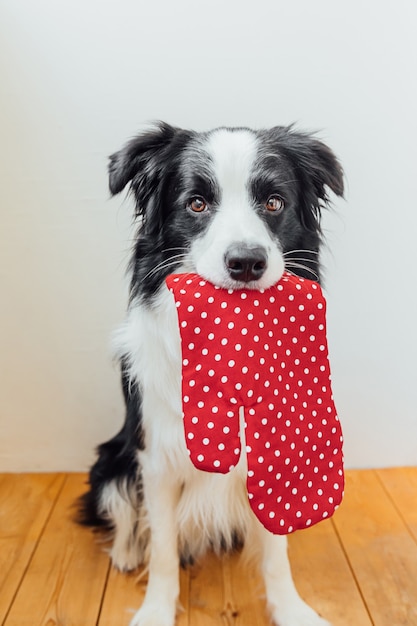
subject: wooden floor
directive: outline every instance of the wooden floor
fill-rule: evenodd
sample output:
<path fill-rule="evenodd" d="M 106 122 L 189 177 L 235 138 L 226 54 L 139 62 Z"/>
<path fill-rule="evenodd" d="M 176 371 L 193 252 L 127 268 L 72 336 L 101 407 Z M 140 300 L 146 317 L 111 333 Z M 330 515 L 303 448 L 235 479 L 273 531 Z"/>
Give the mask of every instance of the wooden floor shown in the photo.
<path fill-rule="evenodd" d="M 74 500 L 84 489 L 85 476 L 80 474 L 0 475 L 0 623 L 4 626 L 125 626 L 143 598 L 146 580 L 136 581 L 137 573 L 128 575 L 119 573 L 110 568 L 107 554 L 91 532 L 72 524 L 70 508 Z M 345 501 L 334 518 L 290 537 L 290 555 L 297 587 L 304 598 L 336 626 L 417 626 L 417 468 L 399 468 L 376 471 L 348 471 Z M 220 561 L 210 555 L 200 567 L 181 573 L 181 601 L 184 608 L 178 619 L 178 626 L 265 626 L 269 623 L 264 607 L 262 585 L 256 573 L 240 567 L 237 556 Z"/>

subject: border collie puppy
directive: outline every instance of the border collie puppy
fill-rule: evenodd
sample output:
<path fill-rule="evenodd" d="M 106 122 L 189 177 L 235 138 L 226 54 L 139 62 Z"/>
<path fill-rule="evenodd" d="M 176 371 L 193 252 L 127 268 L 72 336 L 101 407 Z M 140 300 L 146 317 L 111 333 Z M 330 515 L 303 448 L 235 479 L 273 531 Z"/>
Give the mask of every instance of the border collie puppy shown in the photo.
<path fill-rule="evenodd" d="M 181 382 L 181 351 L 177 318 L 173 299 L 164 282 L 169 273 L 195 272 L 216 285 L 230 289 L 266 289 L 277 283 L 285 270 L 310 279 L 320 281 L 319 254 L 321 240 L 320 213 L 329 202 L 328 188 L 340 197 L 343 193 L 342 168 L 331 150 L 312 136 L 285 126 L 256 131 L 245 128 L 222 128 L 203 133 L 182 130 L 160 122 L 131 141 L 110 158 L 110 191 L 116 195 L 128 185 L 135 201 L 138 230 L 130 264 L 131 280 L 129 305 L 126 320 L 115 336 L 115 349 L 120 362 L 127 419 L 118 435 L 98 447 L 98 459 L 90 471 L 89 490 L 80 500 L 80 522 L 113 531 L 111 557 L 115 567 L 129 571 L 145 561 L 149 567 L 149 579 L 144 603 L 132 619 L 131 626 L 174 626 L 179 589 L 179 566 L 197 560 L 208 548 L 220 552 L 244 544 L 257 558 L 265 585 L 267 601 L 274 624 L 281 626 L 323 626 L 327 623 L 300 599 L 293 583 L 287 556 L 286 538 L 268 533 L 251 511 L 246 495 L 246 461 L 243 454 L 237 466 L 226 475 L 201 472 L 193 467 L 186 449 L 182 421 Z"/>

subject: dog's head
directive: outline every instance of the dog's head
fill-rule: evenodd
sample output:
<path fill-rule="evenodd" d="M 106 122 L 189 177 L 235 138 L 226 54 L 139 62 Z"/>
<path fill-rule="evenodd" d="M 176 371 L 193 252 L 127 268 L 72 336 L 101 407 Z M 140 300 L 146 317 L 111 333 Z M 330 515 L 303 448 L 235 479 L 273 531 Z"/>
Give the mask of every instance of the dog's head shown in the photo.
<path fill-rule="evenodd" d="M 267 130 L 254 131 L 246 128 L 220 128 L 207 133 L 185 131 L 161 123 L 131 141 L 110 159 L 110 189 L 113 194 L 120 193 L 129 183 L 136 200 L 136 215 L 142 219 L 133 261 L 135 284 L 147 278 L 153 292 L 168 274 L 175 271 L 194 271 L 216 285 L 228 288 L 268 288 L 277 282 L 285 269 L 311 279 L 319 279 L 318 255 L 321 236 L 320 222 L 321 210 L 328 202 L 327 188 L 339 196 L 343 194 L 343 178 L 341 166 L 330 149 L 311 135 L 298 132 L 289 127 L 277 127 Z"/>

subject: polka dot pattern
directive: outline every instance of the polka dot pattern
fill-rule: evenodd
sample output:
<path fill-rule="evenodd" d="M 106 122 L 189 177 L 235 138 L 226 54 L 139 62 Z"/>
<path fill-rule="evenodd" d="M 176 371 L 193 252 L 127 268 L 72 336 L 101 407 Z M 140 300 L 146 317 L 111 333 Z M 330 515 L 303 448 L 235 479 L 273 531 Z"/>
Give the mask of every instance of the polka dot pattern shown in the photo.
<path fill-rule="evenodd" d="M 239 407 L 245 407 L 245 450 L 248 466 L 247 484 L 248 498 L 253 511 L 266 528 L 276 534 L 287 534 L 314 524 L 332 515 L 342 500 L 344 487 L 342 444 L 343 440 L 340 424 L 333 401 L 326 335 L 326 305 L 320 286 L 315 282 L 285 274 L 276 285 L 266 290 L 227 290 L 216 287 L 195 274 L 170 275 L 166 282 L 176 301 L 182 348 L 182 392 L 184 425 L 186 444 L 193 464 L 201 470 L 227 473 L 238 463 L 242 450 L 239 429 Z"/>

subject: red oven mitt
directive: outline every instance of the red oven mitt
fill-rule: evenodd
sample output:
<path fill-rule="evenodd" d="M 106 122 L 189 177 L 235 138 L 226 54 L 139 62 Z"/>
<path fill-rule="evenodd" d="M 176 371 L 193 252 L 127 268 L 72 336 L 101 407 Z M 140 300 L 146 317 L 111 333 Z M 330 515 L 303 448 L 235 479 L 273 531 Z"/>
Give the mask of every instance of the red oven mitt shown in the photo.
<path fill-rule="evenodd" d="M 343 437 L 333 401 L 326 335 L 326 304 L 320 287 L 317 283 L 287 274 L 274 286 L 266 290 L 228 290 L 217 287 L 195 274 L 170 275 L 166 281 L 176 303 L 182 347 L 182 392 L 185 438 L 190 457 L 195 467 L 204 471 L 227 473 L 238 463 L 243 445 L 247 456 L 247 491 L 252 510 L 266 528 L 276 534 L 287 534 L 314 524 L 332 515 L 342 500 L 344 485 L 342 446 Z M 244 407 L 245 432 L 240 440 L 239 407 Z"/>

